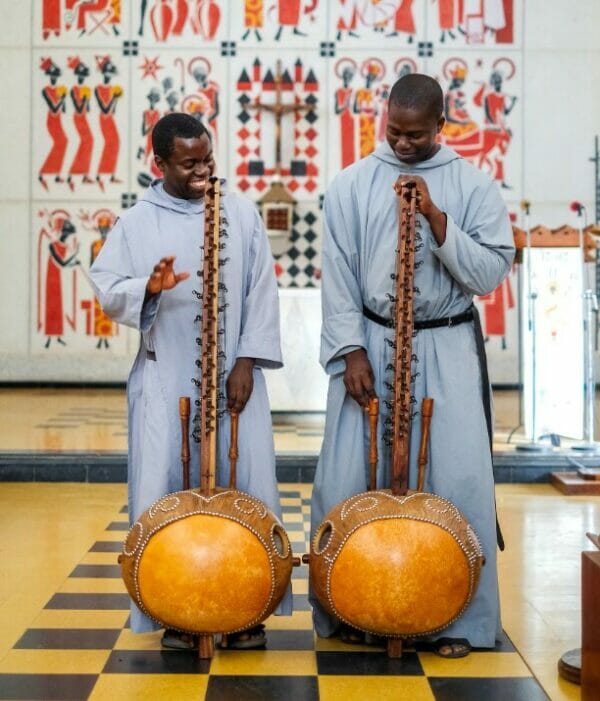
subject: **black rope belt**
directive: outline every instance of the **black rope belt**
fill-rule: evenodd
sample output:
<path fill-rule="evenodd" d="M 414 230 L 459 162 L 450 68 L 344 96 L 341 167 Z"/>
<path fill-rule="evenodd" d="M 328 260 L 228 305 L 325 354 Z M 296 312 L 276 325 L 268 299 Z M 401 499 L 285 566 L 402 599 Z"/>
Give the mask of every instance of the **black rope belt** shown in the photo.
<path fill-rule="evenodd" d="M 453 316 L 436 319 L 416 320 L 412 323 L 415 330 L 419 330 L 442 327 L 451 327 L 474 320 L 473 305 L 463 313 Z M 363 306 L 363 315 L 370 320 L 382 326 L 389 328 L 394 328 L 394 321 L 380 316 L 365 306 Z"/>

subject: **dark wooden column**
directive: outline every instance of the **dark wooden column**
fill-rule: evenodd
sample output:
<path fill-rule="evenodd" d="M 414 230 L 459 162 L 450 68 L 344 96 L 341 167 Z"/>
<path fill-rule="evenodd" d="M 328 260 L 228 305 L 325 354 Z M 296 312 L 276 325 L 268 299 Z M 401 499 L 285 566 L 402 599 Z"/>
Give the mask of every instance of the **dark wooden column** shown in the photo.
<path fill-rule="evenodd" d="M 582 556 L 582 657 L 581 680 L 581 701 L 598 701 L 600 697 L 600 552 L 594 551 L 583 551 Z"/>

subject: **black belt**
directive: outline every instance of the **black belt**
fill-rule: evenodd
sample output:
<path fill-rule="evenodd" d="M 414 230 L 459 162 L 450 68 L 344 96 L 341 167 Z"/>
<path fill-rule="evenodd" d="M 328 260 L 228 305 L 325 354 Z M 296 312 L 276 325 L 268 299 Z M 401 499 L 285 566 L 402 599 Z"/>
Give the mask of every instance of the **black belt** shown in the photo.
<path fill-rule="evenodd" d="M 464 312 L 453 316 L 436 319 L 430 319 L 412 322 L 415 330 L 419 330 L 442 327 L 450 327 L 474 320 L 473 305 Z M 382 326 L 389 328 L 394 328 L 394 321 L 380 316 L 365 306 L 363 306 L 363 315 L 370 320 Z"/>

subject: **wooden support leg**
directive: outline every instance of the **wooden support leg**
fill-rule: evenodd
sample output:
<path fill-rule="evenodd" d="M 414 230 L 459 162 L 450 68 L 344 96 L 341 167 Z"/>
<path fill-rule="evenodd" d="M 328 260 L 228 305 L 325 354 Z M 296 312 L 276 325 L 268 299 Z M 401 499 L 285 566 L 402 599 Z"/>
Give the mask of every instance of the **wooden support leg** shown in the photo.
<path fill-rule="evenodd" d="M 388 658 L 394 659 L 398 659 L 402 657 L 402 648 L 403 642 L 401 638 L 387 638 L 387 654 Z"/>
<path fill-rule="evenodd" d="M 214 635 L 211 634 L 199 635 L 199 646 L 198 644 L 199 658 L 202 659 L 212 659 L 214 655 Z"/>
<path fill-rule="evenodd" d="M 582 556 L 582 653 L 581 676 L 581 701 L 593 701 L 600 698 L 600 552 L 591 552 L 583 551 Z"/>

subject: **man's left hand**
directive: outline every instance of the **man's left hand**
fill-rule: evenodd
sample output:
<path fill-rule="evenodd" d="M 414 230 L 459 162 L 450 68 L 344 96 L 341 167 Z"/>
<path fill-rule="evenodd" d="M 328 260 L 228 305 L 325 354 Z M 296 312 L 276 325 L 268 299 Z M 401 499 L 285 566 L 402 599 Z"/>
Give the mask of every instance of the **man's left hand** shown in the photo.
<path fill-rule="evenodd" d="M 255 362 L 253 358 L 242 357 L 237 359 L 227 379 L 226 386 L 226 390 L 228 402 L 228 409 L 239 413 L 243 410 L 253 390 L 253 370 Z"/>
<path fill-rule="evenodd" d="M 421 176 L 410 174 L 399 176 L 394 186 L 396 193 L 400 195 L 402 186 L 413 182 L 416 186 L 416 209 L 427 219 L 429 223 L 437 243 L 440 247 L 444 242 L 446 237 L 446 215 L 435 204 L 432 200 L 426 182 Z"/>

